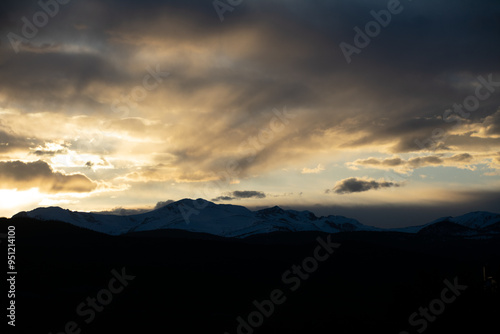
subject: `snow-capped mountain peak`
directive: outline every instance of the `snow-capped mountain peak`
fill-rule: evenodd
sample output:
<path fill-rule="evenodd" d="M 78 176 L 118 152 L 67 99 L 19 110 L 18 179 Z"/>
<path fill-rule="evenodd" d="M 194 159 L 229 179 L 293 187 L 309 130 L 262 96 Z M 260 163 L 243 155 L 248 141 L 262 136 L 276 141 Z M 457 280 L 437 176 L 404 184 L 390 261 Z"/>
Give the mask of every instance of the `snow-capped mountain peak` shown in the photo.
<path fill-rule="evenodd" d="M 202 199 L 182 199 L 146 213 L 124 216 L 96 213 L 76 212 L 56 207 L 38 208 L 28 212 L 21 212 L 17 216 L 33 218 L 46 221 L 51 220 L 63 221 L 84 228 L 112 235 L 120 235 L 135 232 L 168 229 L 174 229 L 211 234 L 226 237 L 244 237 L 256 234 L 284 231 L 290 232 L 307 231 L 318 231 L 330 233 L 357 231 L 384 231 L 383 229 L 364 225 L 355 219 L 333 215 L 318 217 L 310 211 L 285 210 L 277 206 L 256 211 L 252 211 L 243 206 L 224 204 L 218 204 Z M 500 214 L 479 211 L 469 213 L 456 217 L 443 217 L 424 225 L 388 230 L 393 232 L 422 233 L 436 230 L 442 233 L 456 234 L 466 228 L 468 235 L 490 233 L 500 233 Z M 428 227 L 433 225 L 440 227 L 434 229 Z M 464 228 L 460 229 L 453 227 L 459 225 Z"/>
<path fill-rule="evenodd" d="M 201 199 L 183 199 L 146 213 L 126 216 L 119 216 L 95 213 L 75 212 L 56 207 L 40 208 L 27 212 L 22 212 L 17 215 L 43 220 L 56 220 L 66 222 L 77 226 L 112 235 L 119 235 L 134 232 L 164 229 L 176 229 L 199 232 L 228 237 L 242 237 L 255 234 L 282 231 L 317 231 L 334 232 L 358 230 L 372 230 L 373 228 L 364 226 L 356 220 L 338 216 L 317 217 L 310 211 L 285 210 L 277 206 L 256 211 L 252 211 L 242 206 L 223 204 L 217 204 Z"/>
<path fill-rule="evenodd" d="M 456 217 L 449 219 L 449 221 L 469 228 L 478 229 L 482 229 L 497 223 L 500 223 L 500 215 L 493 213 L 481 211 L 475 211 L 477 212 L 472 212 Z"/>

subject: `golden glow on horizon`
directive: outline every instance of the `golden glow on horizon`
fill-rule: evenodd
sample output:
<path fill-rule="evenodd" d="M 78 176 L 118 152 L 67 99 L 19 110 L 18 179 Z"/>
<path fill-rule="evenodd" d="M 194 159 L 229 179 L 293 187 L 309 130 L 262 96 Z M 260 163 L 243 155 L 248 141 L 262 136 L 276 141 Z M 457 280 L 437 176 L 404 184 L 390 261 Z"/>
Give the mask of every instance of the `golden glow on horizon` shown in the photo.
<path fill-rule="evenodd" d="M 44 199 L 44 195 L 40 193 L 37 188 L 35 188 L 28 190 L 24 191 L 10 190 L 0 189 L 0 217 L 4 217 L 4 216 L 9 218 L 20 211 L 28 210 L 32 210 L 34 208 Z"/>

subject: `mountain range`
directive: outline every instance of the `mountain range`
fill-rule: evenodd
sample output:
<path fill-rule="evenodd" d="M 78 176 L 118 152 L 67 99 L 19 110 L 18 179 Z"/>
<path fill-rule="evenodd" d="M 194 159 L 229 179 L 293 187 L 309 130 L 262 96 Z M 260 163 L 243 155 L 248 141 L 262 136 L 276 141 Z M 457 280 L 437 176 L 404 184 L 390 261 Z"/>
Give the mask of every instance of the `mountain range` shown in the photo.
<path fill-rule="evenodd" d="M 490 328 L 499 328 L 500 296 L 494 287 L 485 285 L 486 277 L 500 278 L 500 214 L 475 211 L 458 217 L 443 217 L 422 225 L 397 229 L 383 229 L 364 225 L 354 219 L 338 216 L 318 217 L 310 211 L 283 210 L 277 206 L 257 211 L 242 206 L 218 204 L 203 200 L 184 199 L 145 213 L 121 216 L 95 212 L 76 212 L 56 207 L 39 208 L 28 212 L 22 212 L 9 219 L 0 217 L 0 246 L 6 252 L 16 252 L 16 311 L 19 315 L 15 333 L 69 333 L 68 328 L 80 329 L 82 333 L 153 332 L 160 328 L 167 332 L 206 333 L 300 334 L 305 333 L 364 333 L 375 330 L 386 333 L 417 333 L 409 318 L 423 307 L 440 312 L 439 296 L 453 297 L 451 290 L 446 290 L 445 280 L 468 288 L 451 304 L 446 303 L 444 314 L 428 324 L 425 334 L 461 332 L 491 332 Z M 264 307 L 270 311 L 269 301 L 276 292 L 282 292 L 286 300 L 280 305 L 272 303 L 273 315 L 262 317 L 260 328 L 242 329 L 241 319 L 246 320 Z M 133 277 L 127 286 L 115 294 L 114 271 Z M 5 239 L 11 226 L 15 226 L 15 251 Z M 318 260 L 329 252 L 320 248 L 332 243 L 340 245 L 326 260 Z M 88 316 L 91 309 L 95 311 L 95 319 Z"/>
<path fill-rule="evenodd" d="M 481 211 L 473 212 L 455 217 L 443 217 L 423 225 L 392 229 L 385 229 L 364 225 L 355 219 L 333 215 L 317 217 L 313 212 L 305 211 L 285 210 L 277 206 L 255 211 L 239 205 L 218 204 L 202 199 L 183 199 L 146 213 L 123 216 L 90 212 L 78 212 L 56 207 L 38 208 L 28 212 L 20 212 L 13 217 L 25 217 L 45 221 L 59 221 L 71 224 L 76 226 L 110 235 L 124 235 L 136 232 L 152 231 L 168 229 L 210 234 L 222 237 L 230 237 L 243 238 L 254 235 L 276 232 L 297 232 L 316 231 L 330 233 L 362 231 L 387 231 L 420 234 L 430 234 L 456 236 L 471 238 L 489 238 L 500 233 L 500 214 Z"/>

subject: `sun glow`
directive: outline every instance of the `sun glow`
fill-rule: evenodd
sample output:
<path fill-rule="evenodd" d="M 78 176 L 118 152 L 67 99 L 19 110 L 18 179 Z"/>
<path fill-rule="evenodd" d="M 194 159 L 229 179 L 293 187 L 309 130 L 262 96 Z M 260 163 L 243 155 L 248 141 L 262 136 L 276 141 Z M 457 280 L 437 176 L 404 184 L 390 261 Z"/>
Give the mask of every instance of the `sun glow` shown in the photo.
<path fill-rule="evenodd" d="M 4 215 L 12 216 L 20 211 L 27 210 L 32 210 L 45 196 L 39 192 L 37 188 L 33 188 L 25 191 L 10 190 L 6 190 L 0 189 L 0 212 Z"/>

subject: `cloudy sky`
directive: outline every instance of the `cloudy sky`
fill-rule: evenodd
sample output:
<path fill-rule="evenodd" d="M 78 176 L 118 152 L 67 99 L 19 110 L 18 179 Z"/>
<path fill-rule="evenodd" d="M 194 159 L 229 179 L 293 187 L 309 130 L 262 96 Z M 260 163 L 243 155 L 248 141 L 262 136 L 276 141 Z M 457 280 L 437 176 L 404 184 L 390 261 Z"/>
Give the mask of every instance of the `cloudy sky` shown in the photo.
<path fill-rule="evenodd" d="M 160 1 L 32 0 L 28 1 L 2 1 L 0 9 L 0 215 L 9 217 L 19 211 L 54 205 L 81 211 L 113 211 L 154 208 L 157 203 L 186 198 L 199 198 L 257 208 L 278 205 L 285 208 L 308 209 L 320 215 L 341 214 L 381 227 L 404 226 L 477 210 L 500 211 L 500 4 L 497 0 L 390 1 L 364 0 L 304 0 Z"/>

